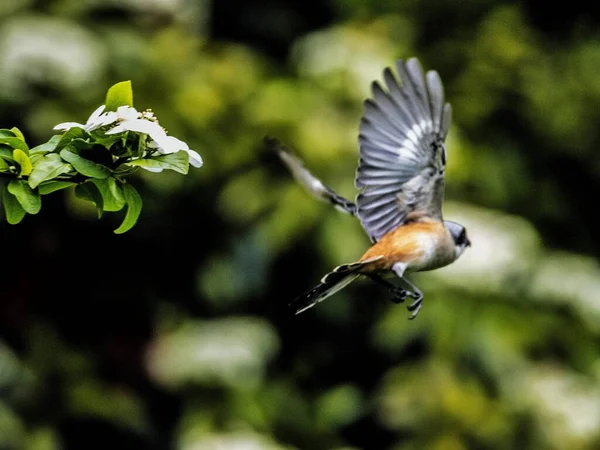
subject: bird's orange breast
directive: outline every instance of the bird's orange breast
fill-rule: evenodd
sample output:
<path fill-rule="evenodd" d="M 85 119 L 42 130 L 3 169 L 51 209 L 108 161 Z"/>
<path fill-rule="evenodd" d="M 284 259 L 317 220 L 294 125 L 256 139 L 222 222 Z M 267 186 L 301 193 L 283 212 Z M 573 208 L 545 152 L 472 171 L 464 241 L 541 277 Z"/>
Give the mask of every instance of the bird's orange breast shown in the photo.
<path fill-rule="evenodd" d="M 454 245 L 453 240 L 443 223 L 432 219 L 423 219 L 402 225 L 383 236 L 380 240 L 368 249 L 360 259 L 362 261 L 379 257 L 365 268 L 367 271 L 391 269 L 392 265 L 397 262 L 404 262 L 408 264 L 408 272 L 434 269 L 448 264 L 454 260 Z"/>

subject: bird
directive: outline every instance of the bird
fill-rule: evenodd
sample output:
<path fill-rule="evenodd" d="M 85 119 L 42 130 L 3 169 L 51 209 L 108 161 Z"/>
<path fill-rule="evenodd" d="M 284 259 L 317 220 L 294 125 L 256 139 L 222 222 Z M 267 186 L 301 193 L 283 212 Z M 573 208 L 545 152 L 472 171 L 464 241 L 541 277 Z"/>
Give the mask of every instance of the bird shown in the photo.
<path fill-rule="evenodd" d="M 445 185 L 446 150 L 445 141 L 451 123 L 452 107 L 445 99 L 444 89 L 439 75 L 434 69 L 426 72 L 417 58 L 399 59 L 395 65 L 397 77 L 390 66 L 383 70 L 383 84 L 376 80 L 371 84 L 371 96 L 364 101 L 358 136 L 359 159 L 355 175 L 355 186 L 358 191 L 354 202 L 343 197 L 327 186 L 306 168 L 300 158 L 278 140 L 270 137 L 265 138 L 269 146 L 273 148 L 298 182 L 316 198 L 332 203 L 336 208 L 357 218 L 371 240 L 371 245 L 357 261 L 337 266 L 323 277 L 317 285 L 290 302 L 295 314 L 300 314 L 344 288 L 360 277 L 367 277 L 389 289 L 394 303 L 403 303 L 408 297 L 413 300 L 407 307 L 411 319 L 415 318 L 423 306 L 423 294 L 406 276 L 412 273 L 437 269 L 455 262 L 471 244 L 464 226 L 452 221 L 444 220 L 442 213 Z"/>

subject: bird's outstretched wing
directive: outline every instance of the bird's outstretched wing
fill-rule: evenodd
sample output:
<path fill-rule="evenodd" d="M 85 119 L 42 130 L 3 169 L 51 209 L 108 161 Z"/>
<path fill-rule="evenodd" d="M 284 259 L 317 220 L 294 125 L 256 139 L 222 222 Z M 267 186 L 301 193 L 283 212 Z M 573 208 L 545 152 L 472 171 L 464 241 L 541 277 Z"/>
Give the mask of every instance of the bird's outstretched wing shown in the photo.
<path fill-rule="evenodd" d="M 430 71 L 425 74 L 417 59 L 411 58 L 405 62 L 399 59 L 396 67 L 400 82 L 395 77 L 389 67 L 383 73 L 387 91 L 376 81 L 372 87 L 373 97 L 365 101 L 363 117 L 361 121 L 359 138 L 360 156 L 355 183 L 360 192 L 357 197 L 357 214 L 364 228 L 374 241 L 416 215 L 424 215 L 442 220 L 441 208 L 444 194 L 444 172 L 446 160 L 444 143 L 451 120 L 451 106 L 444 101 L 443 85 L 436 71 Z"/>

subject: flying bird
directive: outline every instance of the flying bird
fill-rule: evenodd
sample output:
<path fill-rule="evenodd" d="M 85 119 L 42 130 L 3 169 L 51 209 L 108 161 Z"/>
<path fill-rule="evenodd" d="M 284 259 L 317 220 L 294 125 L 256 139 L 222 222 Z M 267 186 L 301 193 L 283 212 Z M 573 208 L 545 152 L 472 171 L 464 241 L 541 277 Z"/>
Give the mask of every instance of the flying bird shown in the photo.
<path fill-rule="evenodd" d="M 446 157 L 445 141 L 451 121 L 451 105 L 445 102 L 443 86 L 438 73 L 434 71 L 424 72 L 418 59 L 412 58 L 405 61 L 399 60 L 396 65 L 397 79 L 390 67 L 383 71 L 384 86 L 375 80 L 372 85 L 372 96 L 364 102 L 364 110 L 359 129 L 359 160 L 354 183 L 358 191 L 355 203 L 337 194 L 306 169 L 301 160 L 275 139 L 267 138 L 267 144 L 274 148 L 296 179 L 315 197 L 329 202 L 342 211 L 357 217 L 373 243 L 357 261 L 338 266 L 322 278 L 320 283 L 291 302 L 290 306 L 299 314 L 332 295 L 360 277 L 367 277 L 389 289 L 393 302 L 400 303 L 409 297 L 413 300 L 407 307 L 412 314 L 408 318 L 415 319 L 423 304 L 423 293 L 405 277 L 410 273 L 437 269 L 455 262 L 471 244 L 463 225 L 442 219 Z M 397 277 L 397 285 L 387 280 Z"/>

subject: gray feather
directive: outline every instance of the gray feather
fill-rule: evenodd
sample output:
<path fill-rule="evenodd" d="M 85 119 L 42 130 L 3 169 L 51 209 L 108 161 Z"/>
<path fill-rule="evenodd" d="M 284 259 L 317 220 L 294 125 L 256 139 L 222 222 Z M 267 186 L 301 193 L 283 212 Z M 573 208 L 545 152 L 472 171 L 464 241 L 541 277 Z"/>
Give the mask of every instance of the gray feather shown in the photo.
<path fill-rule="evenodd" d="M 311 194 L 318 199 L 332 203 L 338 210 L 356 216 L 356 205 L 331 189 L 325 185 L 307 169 L 305 167 L 301 160 L 291 153 L 282 143 L 275 139 L 271 138 L 265 138 L 266 145 L 276 152 L 280 158 L 288 168 L 296 180 Z"/>
<path fill-rule="evenodd" d="M 372 86 L 372 98 L 365 101 L 363 119 L 361 120 L 359 141 L 360 157 L 354 184 L 361 190 L 357 198 L 357 215 L 368 234 L 376 240 L 405 221 L 411 212 L 417 211 L 423 214 L 440 219 L 444 188 L 443 176 L 446 159 L 443 143 L 451 123 L 451 109 L 449 104 L 445 103 L 443 86 L 438 74 L 432 71 L 425 73 L 417 59 L 412 58 L 405 62 L 399 59 L 396 68 L 399 81 L 388 67 L 384 70 L 383 76 L 386 89 L 376 82 Z"/>
<path fill-rule="evenodd" d="M 452 113 L 452 109 L 450 104 L 446 103 L 444 106 L 441 124 L 440 129 L 440 136 L 442 140 L 445 140 L 451 123 Z"/>
<path fill-rule="evenodd" d="M 342 289 L 360 276 L 360 269 L 365 265 L 381 257 L 376 257 L 368 260 L 349 264 L 345 264 L 337 267 L 332 271 L 324 276 L 319 284 L 291 302 L 289 306 L 295 310 L 295 314 L 300 314 L 320 302 Z"/>
<path fill-rule="evenodd" d="M 439 130 L 441 126 L 444 103 L 444 92 L 440 77 L 436 71 L 429 71 L 426 76 L 427 86 L 427 90 L 429 94 L 429 103 L 431 114 L 433 121 L 434 128 Z"/>

